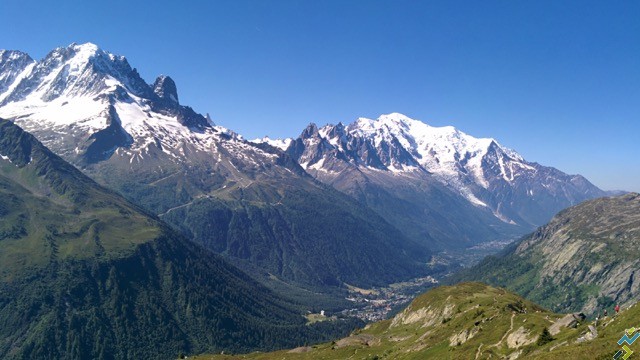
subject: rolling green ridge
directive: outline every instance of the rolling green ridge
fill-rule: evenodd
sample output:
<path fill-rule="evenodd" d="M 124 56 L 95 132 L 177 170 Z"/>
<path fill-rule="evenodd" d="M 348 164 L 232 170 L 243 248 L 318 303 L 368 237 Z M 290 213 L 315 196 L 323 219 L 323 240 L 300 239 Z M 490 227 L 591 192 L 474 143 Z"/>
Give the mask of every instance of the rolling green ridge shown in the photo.
<path fill-rule="evenodd" d="M 256 349 L 272 349 L 327 340 L 334 336 L 347 333 L 360 323 L 353 320 L 340 320 L 307 326 L 303 307 L 278 296 L 217 256 L 179 235 L 155 218 L 148 215 L 116 194 L 101 187 L 52 153 L 30 135 L 9 121 L 0 120 L 0 276 L 0 357 L 10 359 L 89 359 L 171 358 L 182 352 L 250 351 Z"/>
<path fill-rule="evenodd" d="M 203 355 L 192 357 L 198 360 L 228 360 L 251 359 L 261 360 L 282 359 L 353 359 L 366 360 L 379 359 L 544 359 L 610 359 L 619 348 L 617 342 L 627 329 L 636 326 L 640 310 L 638 305 L 624 310 L 617 316 L 605 318 L 596 324 L 590 321 L 581 321 L 574 325 L 568 324 L 574 316 L 553 313 L 508 291 L 479 283 L 463 283 L 453 286 L 442 286 L 429 291 L 415 299 L 406 309 L 391 319 L 368 325 L 364 329 L 355 331 L 348 337 L 329 343 L 268 353 L 257 352 L 243 355 Z M 598 333 L 594 339 L 586 340 L 585 335 L 592 333 L 592 327 Z M 640 350 L 640 342 L 630 347 Z"/>
<path fill-rule="evenodd" d="M 15 275 L 24 270 L 41 268 L 66 259 L 108 258 L 129 254 L 140 244 L 150 241 L 161 234 L 161 224 L 142 212 L 138 207 L 129 203 L 118 195 L 100 187 L 77 170 L 49 151 L 30 135 L 8 121 L 0 120 L 0 153 L 7 159 L 0 160 L 0 214 L 3 218 L 0 228 L 0 256 L 3 266 L 0 274 Z"/>

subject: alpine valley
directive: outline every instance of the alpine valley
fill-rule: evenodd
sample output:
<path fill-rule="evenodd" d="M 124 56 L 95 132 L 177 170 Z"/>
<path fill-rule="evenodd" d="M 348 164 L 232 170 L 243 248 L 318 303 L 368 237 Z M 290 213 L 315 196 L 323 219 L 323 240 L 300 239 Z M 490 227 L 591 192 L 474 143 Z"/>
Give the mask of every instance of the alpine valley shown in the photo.
<path fill-rule="evenodd" d="M 620 349 L 624 336 L 633 340 L 640 337 L 637 321 L 640 311 L 640 295 L 637 281 L 640 201 L 640 194 L 631 193 L 615 197 L 591 200 L 562 211 L 550 222 L 504 251 L 500 256 L 488 258 L 476 266 L 461 272 L 447 280 L 454 285 L 436 287 L 419 296 L 407 307 L 389 319 L 370 324 L 347 337 L 328 343 L 279 351 L 232 356 L 200 355 L 197 360 L 276 359 L 562 359 L 611 359 L 630 358 L 637 346 L 634 340 L 627 341 L 627 349 Z M 476 279 L 505 286 L 515 292 L 475 282 L 463 282 L 469 279 Z M 559 313 L 555 313 L 527 299 L 536 299 Z"/>
<path fill-rule="evenodd" d="M 637 342 L 623 351 L 617 343 L 625 333 L 637 333 L 637 319 L 640 314 L 640 307 L 637 303 L 624 309 L 614 317 L 607 317 L 599 321 L 584 318 L 580 313 L 559 314 L 551 312 L 504 289 L 491 287 L 481 283 L 462 283 L 452 286 L 442 286 L 417 297 L 406 309 L 389 319 L 371 324 L 347 337 L 328 343 L 273 352 L 258 352 L 242 355 L 204 355 L 193 357 L 197 360 L 239 360 L 243 359 L 266 360 L 286 360 L 401 359 L 412 360 L 435 359 L 470 360 L 477 359 L 523 359 L 542 360 L 587 359 L 600 360 L 619 359 L 625 354 L 631 355 L 637 347 Z"/>

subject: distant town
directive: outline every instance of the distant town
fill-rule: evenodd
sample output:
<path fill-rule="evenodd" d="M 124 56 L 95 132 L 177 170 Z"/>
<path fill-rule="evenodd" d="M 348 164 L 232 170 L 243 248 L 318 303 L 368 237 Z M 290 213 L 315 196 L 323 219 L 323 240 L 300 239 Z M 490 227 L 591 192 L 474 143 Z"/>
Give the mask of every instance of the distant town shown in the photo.
<path fill-rule="evenodd" d="M 347 316 L 356 317 L 367 322 L 372 322 L 385 319 L 396 310 L 401 308 L 415 298 L 415 296 L 438 284 L 437 280 L 430 276 L 429 276 L 398 283 L 392 284 L 386 287 L 371 289 L 367 290 L 349 286 L 350 296 L 346 299 L 354 303 L 354 307 L 340 312 L 340 316 Z"/>

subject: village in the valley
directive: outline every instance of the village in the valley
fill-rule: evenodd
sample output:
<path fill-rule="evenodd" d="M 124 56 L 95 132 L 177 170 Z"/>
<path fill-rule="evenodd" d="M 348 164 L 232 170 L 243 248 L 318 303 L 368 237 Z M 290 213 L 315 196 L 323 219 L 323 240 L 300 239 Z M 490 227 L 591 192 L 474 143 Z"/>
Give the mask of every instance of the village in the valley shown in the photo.
<path fill-rule="evenodd" d="M 392 284 L 386 287 L 367 290 L 349 286 L 350 296 L 346 299 L 354 303 L 354 307 L 340 312 L 340 316 L 350 316 L 359 318 L 367 322 L 372 322 L 382 320 L 387 318 L 391 312 L 402 307 L 412 300 L 416 295 L 436 285 L 438 282 L 435 278 L 428 276 L 414 279 L 404 282 Z"/>

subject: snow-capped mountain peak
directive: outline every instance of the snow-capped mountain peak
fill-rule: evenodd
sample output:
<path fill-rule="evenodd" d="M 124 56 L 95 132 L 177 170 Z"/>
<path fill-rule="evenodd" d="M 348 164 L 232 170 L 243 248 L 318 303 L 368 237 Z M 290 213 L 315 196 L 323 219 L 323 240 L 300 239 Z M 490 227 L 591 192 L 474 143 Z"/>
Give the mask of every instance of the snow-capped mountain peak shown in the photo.
<path fill-rule="evenodd" d="M 500 145 L 492 138 L 475 138 L 451 126 L 434 127 L 420 121 L 412 119 L 400 113 L 385 114 L 376 119 L 360 118 L 347 127 L 352 136 L 365 138 L 371 141 L 374 146 L 379 147 L 395 141 L 402 145 L 424 169 L 441 177 L 443 181 L 453 181 L 450 175 L 456 175 L 460 170 L 461 166 L 467 168 L 474 177 L 476 182 L 487 187 L 481 168 L 481 161 L 494 143 L 499 151 L 509 154 L 518 159 L 522 159 L 517 153 L 510 151 Z"/>
<path fill-rule="evenodd" d="M 495 216 L 508 223 L 521 222 L 540 224 L 537 220 L 523 219 L 510 212 L 513 205 L 507 205 L 495 198 L 495 192 L 516 192 L 533 203 L 536 193 L 549 193 L 553 187 L 553 194 L 577 193 L 566 201 L 568 205 L 574 204 L 576 199 L 603 193 L 586 181 L 574 181 L 572 177 L 552 168 L 548 168 L 527 161 L 515 151 L 500 145 L 494 138 L 476 138 L 461 131 L 452 126 L 434 127 L 399 113 L 380 115 L 377 119 L 359 118 L 346 127 L 341 124 L 318 127 L 311 123 L 296 140 L 286 149 L 303 167 L 322 180 L 333 182 L 338 173 L 350 166 L 363 170 L 385 171 L 394 176 L 411 176 L 417 172 L 426 173 L 479 207 L 491 209 Z M 589 185 L 575 187 L 574 182 Z M 338 165 L 339 161 L 349 165 Z"/>
<path fill-rule="evenodd" d="M 124 148 L 128 151 L 143 151 L 153 144 L 167 152 L 185 141 L 193 141 L 196 147 L 206 148 L 212 141 L 200 139 L 205 132 L 224 134 L 229 138 L 242 139 L 223 128 L 214 127 L 212 121 L 195 112 L 190 108 L 179 104 L 176 84 L 169 76 L 160 75 L 153 85 L 146 83 L 129 64 L 125 57 L 112 54 L 91 43 L 75 44 L 56 48 L 39 61 L 33 61 L 26 54 L 2 52 L 0 67 L 0 117 L 12 119 L 29 131 L 36 134 L 46 132 L 51 140 L 43 139 L 46 145 L 60 150 L 62 154 L 74 153 L 92 162 L 108 158 L 119 148 Z M 82 141 L 63 141 L 64 137 Z"/>
<path fill-rule="evenodd" d="M 27 71 L 24 76 L 14 78 L 11 90 L 6 88 L 0 106 L 12 103 L 27 101 L 31 104 L 50 102 L 59 98 L 92 97 L 99 95 L 107 90 L 112 90 L 119 87 L 137 96 L 144 97 L 149 97 L 152 93 L 149 87 L 131 67 L 124 56 L 117 56 L 102 50 L 92 43 L 80 44 L 73 44 L 53 50 L 42 60 L 34 63 L 30 70 L 25 64 L 22 69 Z"/>
<path fill-rule="evenodd" d="M 81 44 L 72 43 L 67 47 L 61 47 L 54 50 L 52 54 L 57 54 L 62 55 L 63 59 L 65 57 L 63 54 L 71 55 L 72 61 L 66 60 L 72 68 L 75 64 L 78 68 L 89 62 L 88 61 L 92 58 L 95 57 L 98 52 L 105 54 L 97 45 L 89 42 Z"/>

